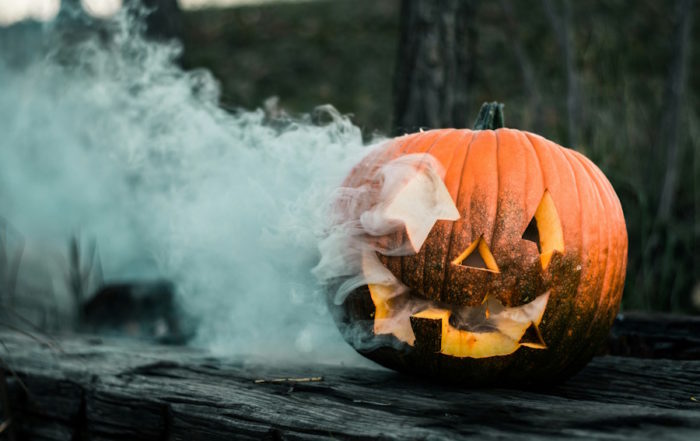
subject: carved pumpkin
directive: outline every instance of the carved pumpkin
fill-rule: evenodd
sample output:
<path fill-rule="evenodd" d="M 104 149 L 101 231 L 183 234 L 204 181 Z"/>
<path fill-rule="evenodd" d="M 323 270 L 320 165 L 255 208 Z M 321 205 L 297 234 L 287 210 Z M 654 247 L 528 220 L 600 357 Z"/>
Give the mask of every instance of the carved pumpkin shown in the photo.
<path fill-rule="evenodd" d="M 407 135 L 386 142 L 355 167 L 343 183 L 346 196 L 337 200 L 334 212 L 354 233 L 345 245 L 359 250 L 359 274 L 345 295 L 332 295 L 335 317 L 346 339 L 362 354 L 386 367 L 447 380 L 476 384 L 550 381 L 573 374 L 590 359 L 609 331 L 621 299 L 626 266 L 627 234 L 619 200 L 603 173 L 583 155 L 528 132 L 503 128 L 502 104 L 485 104 L 473 130 L 441 129 Z M 410 171 L 391 175 L 390 169 L 402 166 Z"/>

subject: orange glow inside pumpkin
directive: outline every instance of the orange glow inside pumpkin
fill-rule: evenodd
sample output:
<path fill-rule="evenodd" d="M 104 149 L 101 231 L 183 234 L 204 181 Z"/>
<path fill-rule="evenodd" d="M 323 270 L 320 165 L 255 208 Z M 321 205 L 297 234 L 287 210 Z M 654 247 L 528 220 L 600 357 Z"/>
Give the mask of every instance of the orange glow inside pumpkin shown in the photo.
<path fill-rule="evenodd" d="M 480 332 L 475 332 L 459 329 L 450 324 L 451 311 L 444 309 L 430 308 L 413 315 L 411 319 L 414 330 L 419 326 L 415 323 L 419 320 L 434 321 L 440 322 L 439 335 L 432 336 L 426 335 L 421 337 L 426 339 L 439 338 L 440 344 L 439 352 L 443 354 L 458 357 L 483 358 L 509 354 L 514 352 L 522 346 L 538 349 L 546 349 L 545 345 L 541 338 L 538 327 L 541 321 L 548 298 L 547 293 L 529 304 L 514 308 L 505 308 L 497 314 L 488 314 L 488 307 L 485 323 L 492 322 L 493 327 L 488 330 Z M 536 333 L 539 337 L 539 341 L 535 342 L 521 341 L 529 327 L 534 327 Z M 524 309 L 532 310 L 525 314 Z"/>
<path fill-rule="evenodd" d="M 536 221 L 539 234 L 540 260 L 543 269 L 547 268 L 553 255 L 556 251 L 564 253 L 564 241 L 562 228 L 560 219 L 549 191 L 545 191 L 542 199 L 536 210 L 534 217 Z"/>
<path fill-rule="evenodd" d="M 378 335 L 385 334 L 392 334 L 398 339 L 412 346 L 416 345 L 416 323 L 420 321 L 440 321 L 440 335 L 422 336 L 420 338 L 440 338 L 440 353 L 456 357 L 480 358 L 511 354 L 521 347 L 545 350 L 546 346 L 539 332 L 539 328 L 549 297 L 549 293 L 545 293 L 527 304 L 512 308 L 505 307 L 495 299 L 487 298 L 481 306 L 467 309 L 471 309 L 472 315 L 478 317 L 472 325 L 474 330 L 460 329 L 450 324 L 451 311 L 425 302 L 424 309 L 412 314 L 410 309 L 392 306 L 400 303 L 401 296 L 394 296 L 394 287 L 386 285 L 370 284 L 369 289 L 372 300 L 375 306 L 374 325 L 374 333 Z M 532 326 L 538 338 L 536 341 L 524 341 L 523 337 Z"/>

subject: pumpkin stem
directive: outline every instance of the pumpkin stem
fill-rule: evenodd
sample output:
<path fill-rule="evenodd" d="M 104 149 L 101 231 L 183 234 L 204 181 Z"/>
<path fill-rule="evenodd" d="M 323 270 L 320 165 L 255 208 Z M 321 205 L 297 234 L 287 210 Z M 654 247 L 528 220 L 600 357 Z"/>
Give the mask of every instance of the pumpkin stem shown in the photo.
<path fill-rule="evenodd" d="M 473 129 L 476 130 L 493 130 L 505 127 L 504 122 L 504 104 L 499 102 L 492 102 L 483 104 L 475 121 Z"/>

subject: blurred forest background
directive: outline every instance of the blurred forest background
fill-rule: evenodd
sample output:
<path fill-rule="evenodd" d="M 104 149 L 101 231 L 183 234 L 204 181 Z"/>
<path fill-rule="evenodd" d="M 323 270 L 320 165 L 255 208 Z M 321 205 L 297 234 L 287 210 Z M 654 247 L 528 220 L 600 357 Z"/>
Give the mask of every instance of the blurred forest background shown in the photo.
<path fill-rule="evenodd" d="M 180 63 L 186 68 L 208 68 L 222 85 L 221 104 L 227 109 L 264 107 L 272 115 L 309 113 L 317 104 L 331 103 L 362 129 L 365 139 L 440 126 L 470 127 L 482 101 L 504 101 L 507 126 L 535 132 L 583 152 L 601 167 L 619 194 L 627 221 L 629 240 L 629 263 L 623 308 L 694 313 L 700 312 L 700 99 L 700 28 L 697 24 L 700 9 L 693 0 L 621 0 L 576 2 L 569 0 L 516 1 L 340 0 L 291 2 L 183 10 L 172 0 L 148 0 L 156 9 L 149 24 L 153 37 L 181 39 L 184 50 Z"/>
<path fill-rule="evenodd" d="M 622 202 L 629 234 L 629 263 L 623 308 L 694 312 L 700 309 L 700 96 L 700 26 L 692 26 L 700 12 L 692 0 L 668 1 L 511 1 L 419 2 L 392 0 L 335 0 L 195 11 L 184 14 L 184 66 L 210 68 L 222 84 L 224 105 L 257 107 L 272 95 L 279 97 L 279 104 L 289 113 L 308 111 L 317 103 L 332 103 L 343 113 L 350 113 L 366 135 L 400 133 L 394 92 L 404 73 L 397 69 L 402 25 L 402 6 L 428 9 L 413 25 L 417 34 L 438 22 L 465 34 L 459 47 L 470 64 L 455 80 L 454 92 L 466 95 L 466 118 L 461 125 L 469 128 L 482 102 L 496 100 L 506 103 L 506 125 L 538 133 L 564 145 L 574 147 L 594 160 L 610 179 Z M 433 67 L 439 71 L 446 60 L 438 54 Z M 462 16 L 440 16 L 440 9 Z"/>

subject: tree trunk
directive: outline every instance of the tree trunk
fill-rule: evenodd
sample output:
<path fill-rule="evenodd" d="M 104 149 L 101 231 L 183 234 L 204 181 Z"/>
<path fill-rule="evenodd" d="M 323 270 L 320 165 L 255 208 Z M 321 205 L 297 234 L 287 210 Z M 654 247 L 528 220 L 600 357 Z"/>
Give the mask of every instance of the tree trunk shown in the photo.
<path fill-rule="evenodd" d="M 567 126 L 568 138 L 566 144 L 571 147 L 577 147 L 579 143 L 579 133 L 581 117 L 581 103 L 579 89 L 578 73 L 574 59 L 575 44 L 571 27 L 571 4 L 569 0 L 563 0 L 563 10 L 561 13 L 557 12 L 554 5 L 551 0 L 542 0 L 543 6 L 554 31 L 556 40 L 563 55 L 566 74 L 567 96 L 566 107 L 567 105 Z"/>
<path fill-rule="evenodd" d="M 148 12 L 145 17 L 146 35 L 152 38 L 165 40 L 181 38 L 182 32 L 182 13 L 177 0 L 123 0 L 123 7 L 140 8 L 144 8 Z M 82 6 L 80 0 L 63 0 L 61 3 L 60 15 L 62 20 L 70 26 L 75 26 L 77 22 L 83 25 L 95 21 L 88 14 Z"/>
<path fill-rule="evenodd" d="M 4 370 L 4 366 L 0 365 L 0 404 L 2 408 L 2 421 L 0 421 L 0 435 L 5 435 L 5 439 L 9 441 L 16 441 L 15 426 L 13 420 L 13 413 L 14 409 L 11 406 L 7 382 L 7 377 Z"/>
<path fill-rule="evenodd" d="M 394 134 L 401 134 L 415 131 L 420 128 L 453 127 L 462 128 L 470 126 L 468 107 L 468 89 L 473 73 L 476 35 L 473 24 L 473 2 L 465 0 L 402 0 L 399 51 L 394 84 Z"/>
<path fill-rule="evenodd" d="M 150 12 L 146 17 L 146 32 L 149 37 L 168 40 L 173 38 L 180 39 L 182 34 L 182 13 L 177 0 L 125 0 L 123 5 L 136 4 L 143 5 Z"/>
<path fill-rule="evenodd" d="M 676 4 L 675 31 L 672 50 L 673 56 L 666 85 L 663 114 L 659 134 L 658 147 L 666 147 L 666 168 L 658 206 L 657 217 L 662 223 L 668 221 L 672 213 L 679 171 L 679 131 L 683 99 L 685 94 L 688 65 L 688 60 L 690 52 L 692 16 L 692 0 L 678 0 Z"/>
<path fill-rule="evenodd" d="M 523 44 L 519 29 L 517 16 L 510 0 L 501 0 L 500 3 L 505 16 L 505 32 L 510 46 L 515 56 L 522 75 L 523 87 L 528 97 L 528 106 L 530 110 L 526 115 L 532 115 L 523 122 L 523 126 L 529 130 L 536 133 L 541 133 L 544 126 L 543 117 L 543 112 L 541 111 L 542 97 L 535 71 L 535 68 Z"/>

